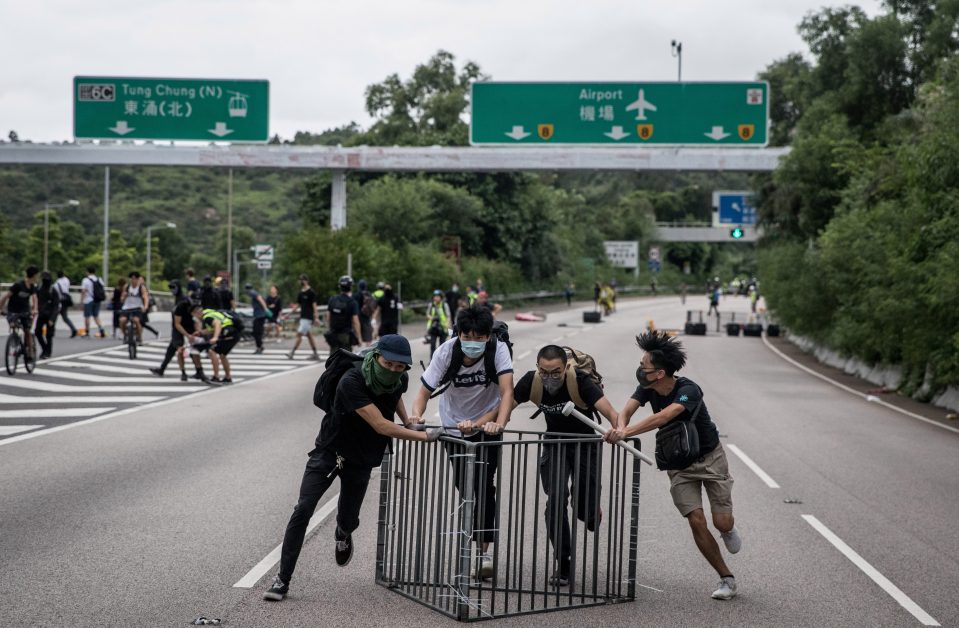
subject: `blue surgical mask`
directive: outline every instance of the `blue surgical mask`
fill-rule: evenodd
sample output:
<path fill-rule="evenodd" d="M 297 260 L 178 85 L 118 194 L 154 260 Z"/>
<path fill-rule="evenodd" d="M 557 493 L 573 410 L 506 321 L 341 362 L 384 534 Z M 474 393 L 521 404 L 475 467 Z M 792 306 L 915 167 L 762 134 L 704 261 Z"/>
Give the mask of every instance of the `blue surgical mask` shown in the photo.
<path fill-rule="evenodd" d="M 484 354 L 486 347 L 486 342 L 482 341 L 477 341 L 461 340 L 461 345 L 464 355 L 470 358 L 478 358 Z"/>

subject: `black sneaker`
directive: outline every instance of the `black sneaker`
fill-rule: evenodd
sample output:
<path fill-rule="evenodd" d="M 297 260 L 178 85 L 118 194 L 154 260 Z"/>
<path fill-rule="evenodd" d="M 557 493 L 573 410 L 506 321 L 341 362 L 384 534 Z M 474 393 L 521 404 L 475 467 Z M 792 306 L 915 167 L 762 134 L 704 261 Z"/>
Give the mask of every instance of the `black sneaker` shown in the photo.
<path fill-rule="evenodd" d="M 276 575 L 269 589 L 263 593 L 263 600 L 276 601 L 282 601 L 287 595 L 289 588 L 289 584 L 283 582 L 279 575 Z"/>
<path fill-rule="evenodd" d="M 257 347 L 254 351 L 253 353 L 256 354 L 262 354 L 264 351 L 263 347 Z"/>
<path fill-rule="evenodd" d="M 222 381 L 219 376 L 215 376 L 210 378 L 206 381 L 213 383 L 219 384 Z"/>
<path fill-rule="evenodd" d="M 164 371 L 159 368 L 150 368 L 149 371 L 155 375 L 162 377 L 164 376 Z"/>
<path fill-rule="evenodd" d="M 549 583 L 551 587 L 565 587 L 569 585 L 569 576 L 560 572 L 556 572 L 549 578 Z"/>
<path fill-rule="evenodd" d="M 353 552 L 353 547 L 351 535 L 343 532 L 337 525 L 334 536 L 335 540 L 335 555 L 336 563 L 340 566 L 345 566 L 350 562 Z"/>
<path fill-rule="evenodd" d="M 221 380 L 221 383 L 226 384 L 232 384 L 233 382 L 232 378 L 226 377 L 225 377 Z"/>
<path fill-rule="evenodd" d="M 187 382 L 189 378 L 185 371 L 182 371 L 181 374 L 181 378 L 180 378 L 182 382 Z"/>
<path fill-rule="evenodd" d="M 203 373 L 201 372 L 197 372 L 193 375 L 189 377 L 191 377 L 191 379 L 203 381 L 207 381 L 207 379 Z"/>

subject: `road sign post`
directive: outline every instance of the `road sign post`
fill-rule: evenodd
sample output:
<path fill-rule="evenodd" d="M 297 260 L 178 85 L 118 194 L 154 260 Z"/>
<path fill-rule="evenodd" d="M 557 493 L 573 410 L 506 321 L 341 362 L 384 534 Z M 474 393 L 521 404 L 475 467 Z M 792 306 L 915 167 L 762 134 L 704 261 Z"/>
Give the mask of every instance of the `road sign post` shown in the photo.
<path fill-rule="evenodd" d="M 77 76 L 73 82 L 74 104 L 74 134 L 77 139 L 139 139 L 256 142 L 265 142 L 268 138 L 269 84 L 266 80 L 229 80 L 99 77 Z"/>
<path fill-rule="evenodd" d="M 471 86 L 471 109 L 470 142 L 475 145 L 546 145 L 550 144 L 621 145 L 766 146 L 769 86 L 765 81 L 725 83 L 540 83 L 476 82 Z"/>

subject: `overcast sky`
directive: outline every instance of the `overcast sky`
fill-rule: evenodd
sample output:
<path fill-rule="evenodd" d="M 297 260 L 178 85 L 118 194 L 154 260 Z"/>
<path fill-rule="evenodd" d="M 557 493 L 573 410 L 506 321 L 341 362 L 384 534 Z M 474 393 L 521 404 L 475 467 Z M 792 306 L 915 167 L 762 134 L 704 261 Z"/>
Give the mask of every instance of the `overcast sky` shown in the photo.
<path fill-rule="evenodd" d="M 76 75 L 108 76 L 265 79 L 270 81 L 270 133 L 289 139 L 298 130 L 319 131 L 354 121 L 366 127 L 370 121 L 363 108 L 364 88 L 394 72 L 404 78 L 440 48 L 455 53 L 458 64 L 472 59 L 495 80 L 675 80 L 678 66 L 669 46 L 672 38 L 683 42 L 683 80 L 752 80 L 768 63 L 793 51 L 806 52 L 795 28 L 807 11 L 849 3 L 811 0 L 552 0 L 357 0 L 334 2 L 323 0 L 32 0 L 0 0 L 0 138 L 14 129 L 21 138 L 40 142 L 72 140 L 72 78 Z M 881 11 L 877 0 L 858 2 L 871 16 Z"/>

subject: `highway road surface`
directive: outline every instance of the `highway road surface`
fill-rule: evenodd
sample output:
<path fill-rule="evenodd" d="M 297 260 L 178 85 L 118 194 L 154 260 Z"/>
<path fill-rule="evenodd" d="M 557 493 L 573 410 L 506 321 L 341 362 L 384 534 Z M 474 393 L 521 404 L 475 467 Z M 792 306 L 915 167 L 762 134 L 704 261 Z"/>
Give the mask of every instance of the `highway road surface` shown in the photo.
<path fill-rule="evenodd" d="M 350 565 L 339 569 L 333 560 L 333 515 L 320 520 L 306 542 L 288 600 L 278 603 L 262 602 L 261 593 L 276 569 L 270 557 L 280 543 L 321 418 L 310 397 L 322 363 L 286 360 L 280 353 L 253 356 L 247 346 L 236 350 L 237 384 L 212 389 L 147 372 L 165 343 L 149 343 L 135 365 L 125 358 L 118 343 L 103 341 L 58 361 L 42 364 L 35 374 L 0 379 L 0 626 L 185 626 L 199 615 L 221 618 L 226 626 L 424 626 L 456 623 L 374 584 L 377 484 L 372 482 L 354 538 L 356 553 Z M 959 532 L 959 432 L 917 419 L 829 384 L 787 362 L 761 339 L 712 334 L 682 338 L 690 356 L 683 374 L 700 384 L 730 461 L 735 517 L 745 543 L 740 553 L 726 558 L 739 583 L 739 597 L 724 603 L 709 598 L 718 579 L 696 549 L 686 523 L 671 504 L 666 475 L 643 466 L 636 601 L 630 603 L 497 620 L 503 626 L 651 625 L 656 626 L 888 626 L 959 625 Z M 672 296 L 625 301 L 601 324 L 583 325 L 580 307 L 555 309 L 544 323 L 510 322 L 517 376 L 533 367 L 536 350 L 545 343 L 571 344 L 596 356 L 613 407 L 621 407 L 635 386 L 634 372 L 641 355 L 632 338 L 652 320 L 660 328 L 681 327 L 686 309 Z M 539 429 L 527 405 L 513 413 L 514 427 Z M 417 361 L 429 355 L 416 326 L 407 327 Z M 339 485 L 335 483 L 317 512 L 328 516 Z M 747 311 L 746 300 L 729 298 L 722 307 Z M 653 451 L 653 435 L 644 435 L 644 450 Z M 697 296 L 688 306 L 705 306 Z"/>

